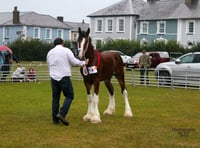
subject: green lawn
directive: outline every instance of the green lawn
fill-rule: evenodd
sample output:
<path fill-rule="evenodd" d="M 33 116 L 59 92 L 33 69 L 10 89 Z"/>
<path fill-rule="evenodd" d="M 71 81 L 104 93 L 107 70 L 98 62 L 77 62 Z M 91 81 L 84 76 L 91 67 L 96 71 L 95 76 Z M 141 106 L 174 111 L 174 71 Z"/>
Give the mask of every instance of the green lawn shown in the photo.
<path fill-rule="evenodd" d="M 81 119 L 85 114 L 87 110 L 87 99 L 85 89 L 82 81 L 73 81 L 75 95 L 75 99 L 71 107 L 68 118 L 70 126 L 66 127 L 61 124 L 57 126 L 52 124 L 51 117 L 51 92 L 50 83 L 46 81 L 38 83 L 12 83 L 8 82 L 0 84 L 0 148 L 61 148 L 72 147 L 85 148 L 89 147 L 103 148 L 101 147 L 115 148 L 136 147 L 141 148 L 145 147 L 149 148 L 164 147 L 170 148 L 175 147 L 199 147 L 200 143 L 200 92 L 197 90 L 173 89 L 168 88 L 142 87 L 134 87 L 128 86 L 128 91 L 130 103 L 134 114 L 133 118 L 123 118 L 124 108 L 124 102 L 118 85 L 114 85 L 116 94 L 116 112 L 114 116 L 103 116 L 102 113 L 106 109 L 108 102 L 108 94 L 103 84 L 101 85 L 99 107 L 101 115 L 102 123 L 98 124 L 93 124 L 89 122 L 85 122 Z"/>

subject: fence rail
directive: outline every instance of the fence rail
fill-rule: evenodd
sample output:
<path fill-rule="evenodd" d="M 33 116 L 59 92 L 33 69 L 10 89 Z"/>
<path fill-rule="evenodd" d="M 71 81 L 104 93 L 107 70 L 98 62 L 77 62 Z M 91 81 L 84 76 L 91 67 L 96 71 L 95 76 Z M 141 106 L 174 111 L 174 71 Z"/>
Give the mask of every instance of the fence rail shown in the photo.
<path fill-rule="evenodd" d="M 165 76 L 164 79 L 165 79 L 169 80 L 164 84 L 163 84 L 158 80 L 162 78 L 158 74 L 157 78 L 154 74 L 154 69 L 150 69 L 149 72 L 148 79 L 149 77 L 149 84 L 145 83 L 145 80 L 143 85 L 142 83 L 141 85 L 140 77 L 140 73 L 139 69 L 125 69 L 125 77 L 126 85 L 137 86 L 151 87 L 155 87 L 159 88 L 161 87 L 174 88 L 194 89 L 200 90 L 200 78 L 194 78 L 194 79 L 191 84 L 191 78 L 189 82 L 189 80 L 187 77 L 187 75 L 183 78 L 180 80 L 175 80 L 178 78 L 173 78 Z M 35 81 L 43 81 L 50 80 L 50 79 L 47 66 L 45 63 L 41 62 L 34 62 L 34 61 L 27 64 L 20 64 L 20 67 L 25 67 L 26 69 L 23 79 L 20 80 L 23 82 L 29 81 L 28 80 L 28 72 L 30 68 L 33 68 L 35 71 Z M 0 82 L 13 82 L 12 75 L 13 77 L 13 74 L 18 67 L 19 66 L 15 64 L 11 64 L 13 65 L 10 65 L 10 72 L 7 76 L 5 80 L 3 80 L 3 73 L 4 72 L 0 71 Z M 72 80 L 82 80 L 82 76 L 81 75 L 78 67 L 72 67 Z M 117 81 L 113 76 L 112 81 L 113 83 L 117 83 Z"/>

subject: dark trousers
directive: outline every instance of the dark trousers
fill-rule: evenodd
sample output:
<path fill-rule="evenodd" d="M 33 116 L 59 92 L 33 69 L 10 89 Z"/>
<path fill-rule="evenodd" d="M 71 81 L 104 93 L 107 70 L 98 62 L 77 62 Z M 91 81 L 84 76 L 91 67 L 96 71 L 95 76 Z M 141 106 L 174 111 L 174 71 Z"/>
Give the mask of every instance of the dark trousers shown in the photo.
<path fill-rule="evenodd" d="M 7 76 L 10 74 L 10 65 L 6 64 L 1 67 L 2 75 L 1 77 L 0 75 L 2 81 L 3 79 L 5 81 Z"/>
<path fill-rule="evenodd" d="M 59 121 L 58 120 L 56 116 L 59 112 L 64 118 L 66 116 L 70 108 L 71 103 L 74 98 L 74 95 L 72 83 L 70 77 L 64 77 L 59 81 L 57 81 L 53 79 L 51 79 L 52 93 L 52 113 L 53 121 L 55 122 Z M 64 101 L 61 108 L 60 107 L 60 101 L 61 91 L 62 91 L 65 97 Z M 60 112 L 59 110 L 60 108 Z"/>
<path fill-rule="evenodd" d="M 140 83 L 143 84 L 144 84 L 145 78 L 146 75 L 146 84 L 149 84 L 148 72 L 148 68 L 145 68 L 141 67 L 140 70 Z M 144 75 L 145 75 L 145 76 L 144 77 Z"/>

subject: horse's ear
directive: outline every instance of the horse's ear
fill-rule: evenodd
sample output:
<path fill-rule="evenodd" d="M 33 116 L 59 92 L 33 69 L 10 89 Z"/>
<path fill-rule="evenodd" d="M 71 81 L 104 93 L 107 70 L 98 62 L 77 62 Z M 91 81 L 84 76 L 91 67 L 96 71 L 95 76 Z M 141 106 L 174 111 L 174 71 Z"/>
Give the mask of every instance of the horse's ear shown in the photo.
<path fill-rule="evenodd" d="M 90 28 L 88 28 L 87 33 L 88 36 L 90 32 Z"/>
<path fill-rule="evenodd" d="M 78 33 L 81 34 L 81 28 L 79 26 L 78 31 Z"/>

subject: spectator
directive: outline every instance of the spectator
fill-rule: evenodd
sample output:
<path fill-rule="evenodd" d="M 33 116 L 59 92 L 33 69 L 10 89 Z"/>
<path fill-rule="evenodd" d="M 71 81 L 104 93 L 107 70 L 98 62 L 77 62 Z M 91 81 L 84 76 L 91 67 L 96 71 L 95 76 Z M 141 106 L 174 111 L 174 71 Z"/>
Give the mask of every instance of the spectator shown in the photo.
<path fill-rule="evenodd" d="M 146 82 L 147 86 L 149 83 L 148 72 L 148 68 L 150 68 L 151 64 L 151 60 L 149 56 L 148 54 L 147 56 L 145 49 L 144 51 L 143 49 L 142 54 L 139 59 L 139 63 L 140 73 L 140 83 L 143 84 L 144 84 L 144 77 L 145 79 L 144 75 L 146 75 Z"/>
<path fill-rule="evenodd" d="M 10 68 L 13 61 L 14 60 L 18 65 L 19 63 L 19 62 L 15 56 L 16 55 L 12 55 L 14 54 L 12 53 L 7 50 L 3 51 L 0 51 L 1 52 L 1 56 L 3 59 L 3 65 L 1 67 L 0 71 L 2 72 L 1 81 L 5 81 L 7 76 L 8 76 L 9 73 L 10 75 Z"/>

